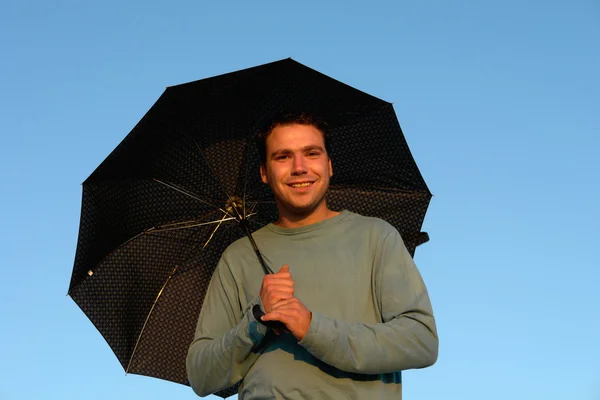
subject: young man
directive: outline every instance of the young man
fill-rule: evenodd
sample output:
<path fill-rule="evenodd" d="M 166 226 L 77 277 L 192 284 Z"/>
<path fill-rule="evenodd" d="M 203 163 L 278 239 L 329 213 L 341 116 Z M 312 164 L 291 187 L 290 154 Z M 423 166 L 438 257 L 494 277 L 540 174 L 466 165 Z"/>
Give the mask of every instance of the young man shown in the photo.
<path fill-rule="evenodd" d="M 278 119 L 257 141 L 261 158 L 260 177 L 273 190 L 279 214 L 277 221 L 256 231 L 253 236 L 269 266 L 280 271 L 265 276 L 247 237 L 236 241 L 223 254 L 208 290 L 187 359 L 188 378 L 195 392 L 202 397 L 240 382 L 239 399 L 397 399 L 401 398 L 401 370 L 431 366 L 437 359 L 438 339 L 432 310 L 426 288 L 397 231 L 385 221 L 344 211 L 336 212 L 327 207 L 325 196 L 333 171 L 328 149 L 326 125 L 307 115 L 302 114 Z M 251 308 L 257 303 L 266 311 L 263 321 L 279 321 L 286 325 L 286 331 L 276 331 L 266 327 L 254 318 Z"/>

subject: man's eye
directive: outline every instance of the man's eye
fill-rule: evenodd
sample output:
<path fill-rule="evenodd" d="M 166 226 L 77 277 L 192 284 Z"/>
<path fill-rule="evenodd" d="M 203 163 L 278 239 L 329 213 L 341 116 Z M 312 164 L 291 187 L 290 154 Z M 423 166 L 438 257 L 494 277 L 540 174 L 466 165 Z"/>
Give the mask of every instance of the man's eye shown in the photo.
<path fill-rule="evenodd" d="M 320 152 L 316 151 L 312 151 L 306 154 L 310 157 L 316 157 L 320 155 Z"/>
<path fill-rule="evenodd" d="M 289 158 L 289 156 L 287 155 L 281 155 L 279 156 L 278 157 L 277 155 L 276 160 L 285 160 Z"/>

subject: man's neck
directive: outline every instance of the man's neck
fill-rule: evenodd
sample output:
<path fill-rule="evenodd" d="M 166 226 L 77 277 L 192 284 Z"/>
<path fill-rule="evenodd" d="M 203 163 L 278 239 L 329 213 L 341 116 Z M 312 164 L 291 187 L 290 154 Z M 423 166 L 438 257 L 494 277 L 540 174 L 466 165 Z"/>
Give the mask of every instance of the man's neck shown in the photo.
<path fill-rule="evenodd" d="M 320 210 L 316 210 L 306 215 L 293 214 L 287 213 L 282 213 L 280 209 L 280 211 L 278 220 L 274 224 L 277 226 L 284 228 L 296 228 L 314 224 L 331 218 L 338 215 L 339 212 L 328 209 L 326 206 Z"/>

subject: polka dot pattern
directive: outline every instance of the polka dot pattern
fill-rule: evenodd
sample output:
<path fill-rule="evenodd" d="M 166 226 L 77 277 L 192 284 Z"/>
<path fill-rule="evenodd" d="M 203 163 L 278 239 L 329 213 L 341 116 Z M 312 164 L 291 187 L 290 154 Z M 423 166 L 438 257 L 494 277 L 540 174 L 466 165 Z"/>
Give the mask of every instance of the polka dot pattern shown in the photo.
<path fill-rule="evenodd" d="M 334 173 L 327 199 L 332 210 L 344 209 L 385 219 L 400 231 L 412 255 L 417 246 L 429 238 L 420 230 L 431 196 L 405 141 L 392 105 L 337 81 L 287 58 L 277 62 L 168 88 L 131 132 L 84 183 L 79 235 L 69 294 L 105 338 L 124 368 L 129 372 L 186 384 L 185 359 L 208 283 L 221 254 L 228 244 L 244 235 L 235 221 L 214 222 L 235 215 L 228 207 L 230 195 L 242 199 L 249 214 L 253 231 L 278 217 L 271 190 L 260 181 L 258 155 L 252 140 L 253 135 L 277 113 L 284 111 L 307 111 L 323 117 L 331 127 L 332 157 Z M 236 385 L 218 394 L 224 397 L 238 392 Z"/>

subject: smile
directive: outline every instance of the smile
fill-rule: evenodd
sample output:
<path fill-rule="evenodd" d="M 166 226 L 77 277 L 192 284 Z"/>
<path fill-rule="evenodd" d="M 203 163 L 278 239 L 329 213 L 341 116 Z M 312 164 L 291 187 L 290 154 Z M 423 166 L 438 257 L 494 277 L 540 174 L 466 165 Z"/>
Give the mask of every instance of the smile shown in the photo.
<path fill-rule="evenodd" d="M 301 188 L 310 186 L 313 183 L 307 182 L 303 183 L 300 183 L 290 184 L 288 185 L 294 188 Z"/>

